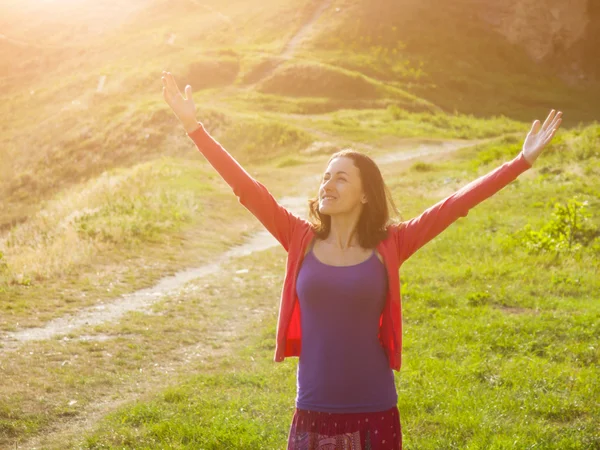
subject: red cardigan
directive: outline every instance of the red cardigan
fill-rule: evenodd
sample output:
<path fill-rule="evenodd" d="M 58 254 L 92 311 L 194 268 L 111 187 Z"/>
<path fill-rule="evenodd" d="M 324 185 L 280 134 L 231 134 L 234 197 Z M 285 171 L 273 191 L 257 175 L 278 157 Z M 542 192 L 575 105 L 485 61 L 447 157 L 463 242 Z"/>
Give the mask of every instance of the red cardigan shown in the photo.
<path fill-rule="evenodd" d="M 285 277 L 280 300 L 276 337 L 274 361 L 280 362 L 289 356 L 299 356 L 301 349 L 301 319 L 298 298 L 296 294 L 296 280 L 307 246 L 314 236 L 311 223 L 295 215 L 279 204 L 265 186 L 248 174 L 230 154 L 199 123 L 199 127 L 188 134 L 203 155 L 229 185 L 241 204 L 249 210 L 281 244 L 288 253 Z M 388 227 L 388 236 L 375 247 L 384 260 L 388 278 L 388 289 L 384 309 L 380 318 L 378 338 L 386 353 L 391 368 L 399 372 L 401 365 L 402 335 L 402 322 L 399 269 L 403 262 L 459 218 L 467 216 L 469 210 L 501 189 L 514 180 L 523 172 L 531 167 L 521 151 L 516 157 L 466 185 L 454 193 L 430 207 L 417 217 Z"/>

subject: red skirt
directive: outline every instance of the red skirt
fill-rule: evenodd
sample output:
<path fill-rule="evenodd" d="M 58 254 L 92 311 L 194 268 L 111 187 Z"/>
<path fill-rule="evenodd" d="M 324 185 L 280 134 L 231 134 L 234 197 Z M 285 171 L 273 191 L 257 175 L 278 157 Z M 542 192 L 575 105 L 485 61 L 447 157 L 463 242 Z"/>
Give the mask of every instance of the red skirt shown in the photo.
<path fill-rule="evenodd" d="M 334 413 L 311 411 L 296 408 L 289 433 L 287 450 L 402 450 L 402 437 L 399 410 L 396 406 L 388 410 L 379 412 L 351 413 Z"/>

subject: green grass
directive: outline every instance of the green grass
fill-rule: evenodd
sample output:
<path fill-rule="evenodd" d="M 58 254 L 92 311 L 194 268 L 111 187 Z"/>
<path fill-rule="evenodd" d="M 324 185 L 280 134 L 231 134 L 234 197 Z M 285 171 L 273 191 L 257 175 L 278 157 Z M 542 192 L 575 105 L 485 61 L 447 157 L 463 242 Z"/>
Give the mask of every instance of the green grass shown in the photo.
<path fill-rule="evenodd" d="M 597 415 L 598 384 L 594 383 L 599 354 L 594 342 L 598 315 L 597 244 L 567 255 L 529 254 L 515 236 L 527 223 L 539 230 L 550 218 L 554 203 L 579 195 L 588 201 L 594 224 L 598 229 L 598 193 L 598 126 L 561 132 L 536 165 L 495 197 L 482 204 L 415 255 L 401 270 L 405 328 L 404 367 L 396 376 L 407 443 L 415 448 L 507 447 L 505 439 L 520 439 L 524 446 L 567 439 L 562 448 L 584 448 L 594 444 L 590 417 Z M 207 340 L 225 317 L 234 321 L 244 298 L 244 308 L 267 303 L 273 315 L 240 336 L 237 357 L 181 368 L 183 387 L 172 386 L 166 398 L 142 399 L 98 424 L 98 431 L 88 436 L 88 448 L 141 448 L 154 445 L 254 448 L 259 441 L 274 449 L 285 442 L 293 405 L 295 360 L 272 366 L 275 317 L 286 254 L 278 248 L 240 259 L 230 271 L 217 274 L 202 288 L 190 288 L 156 307 L 157 315 L 132 314 L 121 324 L 101 325 L 91 332 L 119 337 L 112 341 L 92 344 L 54 341 L 28 344 L 4 371 L 6 388 L 1 429 L 6 442 L 45 432 L 51 424 L 82 413 L 100 397 L 143 381 L 165 382 L 164 375 L 152 373 L 144 361 L 166 364 L 179 347 Z M 217 176 L 187 162 L 167 159 L 120 172 L 122 184 L 91 183 L 56 205 L 77 206 L 76 198 L 99 211 L 82 216 L 83 222 L 107 233 L 117 225 L 122 241 L 106 240 L 108 260 L 118 267 L 126 263 L 114 245 L 145 251 L 147 260 L 169 267 L 185 266 L 196 242 L 206 246 L 210 239 L 203 232 L 187 243 L 193 248 L 152 247 L 152 232 L 139 241 L 130 233 L 132 216 L 142 225 L 146 216 L 160 227 L 164 207 L 184 211 L 190 199 L 202 192 L 206 177 L 214 181 Z M 417 162 L 403 172 L 387 166 L 382 170 L 404 217 L 410 217 L 519 152 L 519 139 L 507 137 L 459 151 L 449 161 Z M 34 283 L 30 286 L 16 285 L 29 304 L 20 312 L 6 309 L 23 323 L 36 319 L 26 310 L 36 304 L 38 321 L 84 305 L 100 293 L 69 277 L 64 281 L 72 284 L 66 298 L 60 284 Z M 292 155 L 279 159 L 286 173 L 266 169 L 260 177 L 275 193 L 289 184 L 291 172 L 306 173 Z M 202 201 L 230 198 L 229 207 L 218 211 L 228 217 L 242 211 L 227 186 Z M 135 287 L 142 267 L 134 266 L 105 298 Z M 238 373 L 255 388 L 245 391 L 245 381 L 232 384 L 231 371 Z M 250 266 L 254 275 L 248 278 L 230 274 Z M 97 279 L 98 287 L 115 281 L 108 271 L 105 280 Z M 240 230 L 253 218 L 240 215 Z M 186 379 L 191 370 L 205 375 L 197 379 Z M 170 227 L 159 230 L 161 237 L 170 239 Z M 162 260 L 154 251 L 180 257 Z M 26 367 L 28 384 L 17 382 Z M 221 251 L 215 246 L 202 250 L 210 254 Z M 222 347 L 215 341 L 206 343 L 217 350 Z M 18 306 L 17 297 L 3 305 Z M 58 355 L 43 364 L 44 355 Z M 87 300 L 80 298 L 81 290 L 90 294 Z M 150 201 L 157 195 L 163 199 L 157 203 Z M 79 403 L 68 405 L 74 395 Z M 252 415 L 240 415 L 240 407 Z M 44 403 L 36 402 L 43 391 Z M 135 205 L 134 210 L 116 206 Z"/>
<path fill-rule="evenodd" d="M 559 143 L 545 154 L 532 169 L 491 198 L 476 207 L 418 252 L 401 267 L 404 331 L 403 369 L 395 374 L 405 449 L 501 449 L 516 448 L 579 449 L 599 448 L 596 417 L 600 414 L 600 386 L 598 368 L 600 353 L 596 338 L 600 321 L 598 263 L 596 250 L 590 247 L 556 258 L 550 254 L 531 254 L 512 237 L 526 222 L 538 226 L 550 218 L 552 202 L 582 193 L 586 198 L 596 226 L 600 231 L 598 191 L 600 172 L 596 156 L 576 162 L 588 174 L 579 176 L 568 153 L 571 149 Z M 272 361 L 276 316 L 260 324 L 259 333 L 239 340 L 233 356 L 219 360 L 219 370 L 188 377 L 148 400 L 133 403 L 106 417 L 85 440 L 88 449 L 149 448 L 156 445 L 168 445 L 174 448 L 282 448 L 285 444 L 294 406 L 297 358 L 290 358 L 280 364 Z M 508 143 L 499 154 L 497 144 L 460 151 L 452 161 L 430 164 L 430 169 L 384 174 L 405 216 L 412 217 L 439 199 L 440 188 L 453 190 L 502 163 L 514 149 Z M 260 261 L 272 261 L 274 253 L 283 267 L 284 256 L 279 248 L 257 255 Z M 279 288 L 275 283 L 268 294 L 276 305 Z M 550 177 L 543 175 L 544 166 L 560 170 Z M 229 298 L 229 286 L 224 282 L 220 287 L 223 298 Z M 265 275 L 281 275 L 262 266 L 255 268 Z M 253 302 L 250 285 L 247 299 Z M 564 132 L 564 141 L 573 136 Z M 195 366 L 190 372 L 204 369 Z M 488 157 L 496 151 L 498 158 Z"/>
<path fill-rule="evenodd" d="M 533 64 L 526 54 L 451 6 L 411 0 L 371 2 L 334 1 L 288 62 L 279 53 L 319 6 L 318 0 L 252 2 L 233 0 L 193 2 L 155 0 L 123 27 L 107 18 L 110 8 L 94 15 L 84 8 L 61 12 L 61 19 L 15 4 L 2 33 L 32 43 L 43 42 L 53 48 L 17 47 L 3 40 L 0 50 L 8 63 L 1 71 L 0 178 L 0 330 L 42 325 L 49 320 L 154 284 L 160 277 L 210 260 L 261 227 L 196 151 L 161 96 L 160 71 L 171 70 L 181 87 L 192 84 L 199 119 L 236 159 L 278 197 L 301 187 L 289 182 L 323 169 L 327 156 L 342 147 L 370 148 L 376 155 L 420 140 L 502 138 L 455 153 L 451 159 L 418 161 L 402 171 L 391 165 L 382 170 L 404 217 L 409 218 L 517 153 L 532 121 L 556 107 L 564 112 L 563 129 L 530 171 L 447 230 L 404 265 L 401 272 L 405 328 L 404 366 L 396 377 L 406 448 L 536 448 L 579 449 L 600 448 L 594 421 L 600 415 L 598 374 L 598 261 L 600 129 L 596 121 L 600 92 L 597 82 L 569 87 L 549 63 Z M 238 259 L 217 275 L 188 284 L 183 291 L 158 303 L 150 314 L 134 313 L 121 322 L 69 333 L 68 340 L 31 341 L 0 363 L 0 446 L 46 435 L 120 395 L 133 401 L 105 419 L 84 437 L 88 448 L 282 448 L 294 409 L 296 358 L 273 364 L 275 324 L 286 254 L 278 248 Z M 556 220 L 552 211 L 575 197 L 587 203 L 593 240 L 569 252 L 532 251 L 526 230 L 544 234 Z M 233 343 L 221 342 L 214 334 L 239 317 L 245 326 Z M 54 441 L 55 448 L 69 447 L 82 433 Z M 77 341 L 84 333 L 110 339 L 96 342 Z M 94 92 L 100 75 L 108 76 L 103 93 Z M 244 90 L 271 69 L 274 73 L 251 90 Z M 174 45 L 165 44 L 170 33 L 178 35 Z M 197 360 L 198 344 L 209 353 Z M 103 35 L 91 31 L 102 22 Z M 262 311 L 252 323 L 252 308 Z M 235 272 L 250 267 L 247 276 Z"/>
<path fill-rule="evenodd" d="M 374 141 L 380 135 L 406 137 L 424 137 L 458 139 L 474 139 L 492 137 L 522 131 L 527 131 L 527 126 L 502 116 L 488 118 L 483 120 L 470 115 L 464 115 L 460 114 L 452 115 L 440 113 L 411 113 L 404 110 L 395 105 L 389 105 L 386 110 L 369 110 L 360 112 L 342 111 L 334 113 L 334 119 L 330 121 L 322 121 L 322 129 L 350 136 L 355 140 L 366 141 Z"/>

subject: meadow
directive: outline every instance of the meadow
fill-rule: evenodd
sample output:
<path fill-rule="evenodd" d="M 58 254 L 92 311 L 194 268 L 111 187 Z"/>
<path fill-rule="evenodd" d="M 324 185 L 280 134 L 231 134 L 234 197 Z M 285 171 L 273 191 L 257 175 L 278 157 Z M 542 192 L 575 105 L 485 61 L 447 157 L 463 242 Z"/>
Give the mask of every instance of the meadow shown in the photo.
<path fill-rule="evenodd" d="M 597 255 L 600 249 L 598 145 L 600 126 L 560 133 L 541 161 L 492 198 L 484 202 L 428 244 L 400 268 L 405 334 L 402 371 L 396 375 L 406 448 L 596 448 L 599 443 L 595 418 L 599 414 L 598 355 L 599 284 Z M 286 253 L 279 247 L 234 260 L 226 270 L 190 283 L 177 294 L 158 302 L 149 314 L 135 313 L 120 323 L 107 323 L 46 341 L 27 343 L 3 362 L 3 431 L 7 440 L 56 429 L 56 422 L 74 420 L 104 403 L 124 405 L 99 421 L 81 443 L 81 435 L 63 436 L 55 448 L 71 445 L 86 448 L 151 448 L 160 444 L 174 448 L 282 448 L 294 407 L 296 358 L 278 364 L 272 361 L 274 331 Z M 457 151 L 447 158 L 433 157 L 384 169 L 384 176 L 404 217 L 411 217 L 516 153 L 520 143 L 516 138 L 500 138 L 489 144 Z M 567 208 L 579 221 L 563 221 L 556 205 Z M 252 226 L 253 217 L 246 215 L 240 221 Z M 150 387 L 154 384 L 166 386 L 157 392 Z"/>
<path fill-rule="evenodd" d="M 408 14 L 401 18 L 393 2 L 385 2 L 385 21 L 372 16 L 357 2 L 333 1 L 296 49 L 286 47 L 309 20 L 320 2 L 269 1 L 264 9 L 252 8 L 251 2 L 134 2 L 141 9 L 126 25 L 110 23 L 100 36 L 84 35 L 77 42 L 67 27 L 42 49 L 33 47 L 21 55 L 23 79 L 3 76 L 0 112 L 7 119 L 0 129 L 0 447 L 115 449 L 130 448 L 283 449 L 295 404 L 297 358 L 273 363 L 275 329 L 286 255 L 280 246 L 232 259 L 216 273 L 201 277 L 155 302 L 148 310 L 128 313 L 124 318 L 17 345 L 6 339 L 7 333 L 35 327 L 154 285 L 164 277 L 209 262 L 263 229 L 194 146 L 161 97 L 160 71 L 170 69 L 181 85 L 192 84 L 199 119 L 249 173 L 268 187 L 273 196 L 314 196 L 319 185 L 298 183 L 308 175 L 319 176 L 333 151 L 352 146 L 374 157 L 444 142 L 472 143 L 462 149 L 381 166 L 403 220 L 411 217 L 518 154 L 533 119 L 543 119 L 551 107 L 564 111 L 563 127 L 533 167 L 418 251 L 400 270 L 404 328 L 403 367 L 395 374 L 405 449 L 599 449 L 600 385 L 598 337 L 600 333 L 600 125 L 595 121 L 600 87 L 568 87 L 544 65 L 531 65 L 518 50 L 469 23 L 464 36 L 443 27 L 451 10 L 426 11 L 428 25 L 439 30 L 438 39 L 417 34 Z M 44 31 L 43 19 L 34 15 L 28 36 L 8 27 L 14 39 L 31 39 Z M 93 92 L 99 74 L 108 74 L 105 90 Z M 84 9 L 72 11 L 72 22 L 87 23 Z M 479 47 L 464 46 L 474 34 L 479 33 Z M 176 31 L 175 45 L 165 42 Z M 281 59 L 287 48 L 294 57 Z"/>

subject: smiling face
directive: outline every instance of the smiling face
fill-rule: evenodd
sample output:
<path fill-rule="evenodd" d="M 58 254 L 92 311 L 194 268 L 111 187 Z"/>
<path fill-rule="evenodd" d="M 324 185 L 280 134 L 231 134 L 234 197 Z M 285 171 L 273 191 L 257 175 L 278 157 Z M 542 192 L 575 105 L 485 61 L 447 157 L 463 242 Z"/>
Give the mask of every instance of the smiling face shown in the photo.
<path fill-rule="evenodd" d="M 362 204 L 366 203 L 366 197 L 362 188 L 362 182 L 359 169 L 354 165 L 354 161 L 348 157 L 337 157 L 330 162 L 322 178 L 319 190 L 319 212 L 330 215 L 350 212 Z M 332 199 L 324 198 L 329 196 L 333 197 Z"/>

